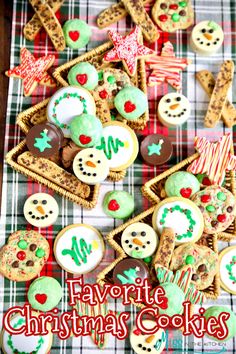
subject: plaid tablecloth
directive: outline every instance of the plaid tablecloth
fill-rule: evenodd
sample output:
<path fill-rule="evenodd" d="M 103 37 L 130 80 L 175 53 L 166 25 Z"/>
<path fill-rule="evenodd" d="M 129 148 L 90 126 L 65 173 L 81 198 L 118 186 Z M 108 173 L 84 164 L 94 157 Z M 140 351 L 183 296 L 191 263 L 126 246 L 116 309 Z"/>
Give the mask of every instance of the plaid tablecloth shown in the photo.
<path fill-rule="evenodd" d="M 196 71 L 203 69 L 209 69 L 216 74 L 222 61 L 229 58 L 236 59 L 236 2 L 227 0 L 193 0 L 193 4 L 197 23 L 201 20 L 213 20 L 224 26 L 225 39 L 222 50 L 210 58 L 198 57 L 190 50 L 188 40 L 191 31 L 180 31 L 176 34 L 162 33 L 157 43 L 152 45 L 152 49 L 160 50 L 163 42 L 169 39 L 174 45 L 178 56 L 183 56 L 192 59 L 192 63 L 183 74 L 183 92 L 190 100 L 192 109 L 190 118 L 186 124 L 176 129 L 168 129 L 162 126 L 157 119 L 156 110 L 158 101 L 163 94 L 171 91 L 170 87 L 163 85 L 149 90 L 150 121 L 147 128 L 139 134 L 144 135 L 156 132 L 169 136 L 174 145 L 174 155 L 170 163 L 159 168 L 146 167 L 139 159 L 128 170 L 125 180 L 119 183 L 103 183 L 97 207 L 90 211 L 84 209 L 54 194 L 60 208 L 60 215 L 55 225 L 41 231 L 47 238 L 51 246 L 59 230 L 72 223 L 86 223 L 98 228 L 105 235 L 120 223 L 105 216 L 102 210 L 101 204 L 104 194 L 111 189 L 123 189 L 135 195 L 136 215 L 147 208 L 149 204 L 141 195 L 140 188 L 149 179 L 193 153 L 193 139 L 196 135 L 205 136 L 211 139 L 219 138 L 226 131 L 221 121 L 215 129 L 204 129 L 203 119 L 208 103 L 208 98 L 194 78 Z M 20 229 L 31 228 L 26 222 L 23 215 L 23 203 L 28 196 L 39 191 L 46 191 L 52 195 L 52 191 L 32 182 L 14 171 L 5 164 L 4 168 L 0 236 L 0 245 L 4 244 L 11 233 Z M 60 65 L 84 52 L 67 49 L 62 53 L 55 53 L 51 43 L 43 29 L 33 43 L 25 40 L 22 33 L 23 26 L 31 17 L 33 12 L 27 0 L 14 0 L 12 27 L 11 60 L 10 67 L 18 66 L 20 49 L 24 45 L 37 57 L 46 54 L 56 54 L 56 59 L 55 66 Z M 9 79 L 8 103 L 6 117 L 5 154 L 22 140 L 23 135 L 15 123 L 17 114 L 23 110 L 39 102 L 53 93 L 48 89 L 39 87 L 31 98 L 23 98 L 21 81 L 16 79 Z M 85 52 L 107 40 L 106 30 L 99 30 L 96 26 L 96 17 L 100 11 L 115 2 L 111 0 L 66 0 L 58 14 L 61 23 L 68 19 L 78 17 L 86 21 L 93 28 L 93 36 Z M 170 332 L 166 352 L 181 353 L 218 353 L 223 352 L 232 353 L 236 352 L 235 338 L 225 343 L 218 343 L 205 338 L 203 340 L 191 337 L 182 338 L 181 332 Z M 0 277 L 0 320 L 7 309 L 17 304 L 22 305 L 27 301 L 26 295 L 29 283 L 16 283 Z M 93 354 L 96 348 L 89 337 L 72 338 L 61 342 L 55 335 L 51 353 L 70 353 Z M 65 279 L 67 275 L 56 263 L 51 254 L 48 262 L 41 275 L 48 275 L 57 278 L 64 288 L 64 296 L 58 308 L 62 311 L 69 310 Z M 120 342 L 110 335 L 108 344 L 104 351 L 109 354 L 118 353 L 133 353 L 128 340 Z M 115 256 L 114 251 L 107 246 L 105 257 L 97 270 L 84 278 L 85 282 L 93 283 L 99 271 L 113 261 Z M 236 298 L 222 291 L 221 296 L 214 304 L 224 304 L 236 311 Z M 133 27 L 129 16 L 113 26 L 122 33 Z M 124 309 L 118 302 L 110 302 L 111 309 L 120 311 Z M 125 311 L 131 311 L 131 322 L 135 319 L 136 309 L 128 306 Z M 228 247 L 227 243 L 219 242 L 219 248 Z M 207 300 L 206 308 L 214 303 Z M 232 92 L 236 91 L 235 83 Z M 236 103 L 235 95 L 232 100 Z"/>

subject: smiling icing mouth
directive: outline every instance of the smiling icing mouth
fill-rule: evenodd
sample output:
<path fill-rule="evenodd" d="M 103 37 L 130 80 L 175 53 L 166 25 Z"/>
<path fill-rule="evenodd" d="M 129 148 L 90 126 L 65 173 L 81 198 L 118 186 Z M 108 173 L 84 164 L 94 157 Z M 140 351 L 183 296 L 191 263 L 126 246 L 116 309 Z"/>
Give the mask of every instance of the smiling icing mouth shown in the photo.
<path fill-rule="evenodd" d="M 44 211 L 44 215 L 40 216 L 42 217 L 37 216 L 31 211 L 28 213 L 32 219 L 39 220 L 43 220 L 49 217 L 49 215 L 48 214 L 52 214 L 53 214 L 53 211 L 51 210 L 48 212 L 50 213 L 46 214 Z M 38 206 L 37 209 L 38 211 Z"/>
<path fill-rule="evenodd" d="M 180 113 L 176 114 L 171 114 L 171 112 L 167 110 L 168 111 L 163 112 L 166 114 L 167 114 L 168 117 L 173 117 L 174 118 L 183 116 L 187 110 L 188 109 L 183 109 Z"/>

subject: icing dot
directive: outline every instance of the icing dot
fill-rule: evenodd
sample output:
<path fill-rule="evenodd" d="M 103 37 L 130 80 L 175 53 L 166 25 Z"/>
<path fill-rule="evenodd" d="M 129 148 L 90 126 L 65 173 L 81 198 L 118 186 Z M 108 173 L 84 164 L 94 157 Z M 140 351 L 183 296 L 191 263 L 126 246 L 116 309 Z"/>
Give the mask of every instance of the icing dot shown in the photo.
<path fill-rule="evenodd" d="M 206 208 L 207 211 L 210 212 L 214 212 L 216 210 L 214 206 L 212 205 L 208 205 Z"/>
<path fill-rule="evenodd" d="M 201 197 L 201 201 L 204 203 L 208 203 L 211 199 L 211 196 L 209 195 L 202 195 Z"/>
<path fill-rule="evenodd" d="M 180 1 L 179 4 L 180 7 L 186 7 L 187 5 L 186 1 Z"/>
<path fill-rule="evenodd" d="M 187 265 L 190 264 L 194 264 L 195 263 L 195 259 L 192 255 L 188 255 L 185 260 L 185 262 Z"/>
<path fill-rule="evenodd" d="M 45 251 L 43 249 L 39 248 L 38 249 L 36 252 L 36 256 L 39 258 L 40 258 L 44 257 L 45 253 Z"/>
<path fill-rule="evenodd" d="M 225 201 L 226 199 L 226 195 L 222 192 L 218 192 L 217 194 L 217 198 L 222 201 Z"/>
<path fill-rule="evenodd" d="M 166 22 L 168 18 L 168 16 L 164 14 L 159 16 L 159 20 L 162 22 Z"/>
<path fill-rule="evenodd" d="M 19 251 L 17 254 L 17 258 L 22 261 L 23 260 L 26 258 L 26 253 L 23 251 Z"/>
<path fill-rule="evenodd" d="M 180 19 L 180 15 L 176 13 L 174 13 L 171 18 L 172 18 L 173 22 L 178 22 Z"/>
<path fill-rule="evenodd" d="M 27 248 L 28 244 L 25 240 L 20 240 L 17 245 L 18 245 L 19 248 L 23 250 Z"/>
<path fill-rule="evenodd" d="M 217 219 L 218 221 L 223 223 L 224 222 L 226 221 L 226 215 L 224 214 L 219 214 L 217 217 Z"/>
<path fill-rule="evenodd" d="M 116 79 L 113 75 L 109 75 L 111 76 L 108 76 L 107 80 L 110 84 L 114 84 L 116 81 Z"/>
<path fill-rule="evenodd" d="M 177 10 L 178 9 L 178 5 L 176 4 L 172 4 L 168 7 L 172 10 Z"/>

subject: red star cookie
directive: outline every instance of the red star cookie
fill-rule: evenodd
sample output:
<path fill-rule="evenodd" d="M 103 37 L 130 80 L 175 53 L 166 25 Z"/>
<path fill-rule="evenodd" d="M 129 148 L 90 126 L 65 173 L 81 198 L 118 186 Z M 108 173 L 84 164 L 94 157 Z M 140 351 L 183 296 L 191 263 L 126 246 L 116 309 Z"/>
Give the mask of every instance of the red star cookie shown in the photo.
<path fill-rule="evenodd" d="M 122 61 L 125 68 L 128 73 L 132 76 L 135 74 L 137 66 L 137 59 L 149 56 L 155 54 L 155 52 L 147 47 L 138 42 L 142 36 L 140 28 L 136 26 L 127 36 L 121 36 L 120 34 L 113 30 L 108 31 L 108 35 L 114 45 L 114 48 L 104 55 L 104 61 L 109 62 L 117 62 Z"/>
<path fill-rule="evenodd" d="M 171 85 L 171 86 L 177 90 L 181 89 L 182 85 L 180 72 L 185 69 L 187 65 L 191 64 L 191 60 L 184 58 L 176 58 L 174 52 L 173 45 L 169 42 L 164 43 L 160 57 L 157 55 L 146 61 L 146 64 L 150 66 L 153 70 L 148 80 L 148 85 L 151 86 L 159 85 L 165 81 Z"/>
<path fill-rule="evenodd" d="M 55 55 L 48 55 L 37 59 L 30 53 L 28 49 L 24 47 L 20 52 L 20 56 L 21 64 L 13 69 L 9 69 L 5 74 L 9 77 L 15 77 L 23 79 L 23 83 L 24 91 L 25 96 L 30 96 L 35 89 L 38 84 L 46 86 L 55 87 L 56 84 L 52 77 L 46 72 L 53 64 L 55 59 Z"/>

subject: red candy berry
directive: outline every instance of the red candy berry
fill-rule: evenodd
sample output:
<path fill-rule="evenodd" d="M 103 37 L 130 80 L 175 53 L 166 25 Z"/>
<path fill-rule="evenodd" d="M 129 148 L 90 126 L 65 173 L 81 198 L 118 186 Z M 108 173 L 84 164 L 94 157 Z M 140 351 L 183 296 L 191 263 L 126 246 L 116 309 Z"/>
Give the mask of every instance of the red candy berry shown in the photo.
<path fill-rule="evenodd" d="M 77 41 L 79 39 L 80 35 L 81 34 L 77 31 L 70 31 L 69 34 L 70 39 L 73 41 Z"/>
<path fill-rule="evenodd" d="M 17 254 L 17 258 L 22 261 L 26 258 L 26 253 L 23 251 L 19 251 Z"/>
<path fill-rule="evenodd" d="M 116 200 L 114 199 L 110 201 L 108 205 L 108 209 L 111 211 L 117 211 L 120 207 Z"/>
<path fill-rule="evenodd" d="M 209 195 L 202 195 L 201 197 L 201 201 L 204 203 L 208 203 L 211 199 L 211 196 Z"/>
<path fill-rule="evenodd" d="M 159 20 L 162 22 L 166 22 L 168 20 L 168 16 L 164 14 L 159 16 Z"/>
<path fill-rule="evenodd" d="M 202 181 L 202 184 L 208 186 L 212 185 L 211 184 L 211 182 L 208 177 L 204 177 Z"/>
<path fill-rule="evenodd" d="M 124 108 L 124 109 L 126 113 L 130 113 L 134 111 L 136 108 L 135 103 L 134 105 L 131 101 L 127 101 L 126 103 L 125 101 Z"/>
<path fill-rule="evenodd" d="M 191 196 L 192 190 L 191 188 L 182 188 L 180 191 L 181 196 L 185 198 L 189 198 Z"/>
<path fill-rule="evenodd" d="M 76 77 L 77 82 L 82 85 L 86 84 L 86 83 L 88 79 L 87 74 L 78 74 Z"/>
<path fill-rule="evenodd" d="M 178 5 L 176 4 L 171 4 L 169 7 L 169 9 L 173 10 L 177 10 L 178 9 Z"/>
<path fill-rule="evenodd" d="M 218 221 L 223 223 L 224 222 L 226 221 L 226 215 L 224 214 L 219 214 L 217 217 L 217 219 Z"/>
<path fill-rule="evenodd" d="M 80 143 L 84 145 L 90 143 L 92 139 L 91 138 L 91 137 L 84 135 L 80 135 L 79 138 Z"/>
<path fill-rule="evenodd" d="M 106 99 L 108 96 L 108 94 L 106 90 L 105 89 L 99 92 L 99 96 L 103 99 Z"/>

